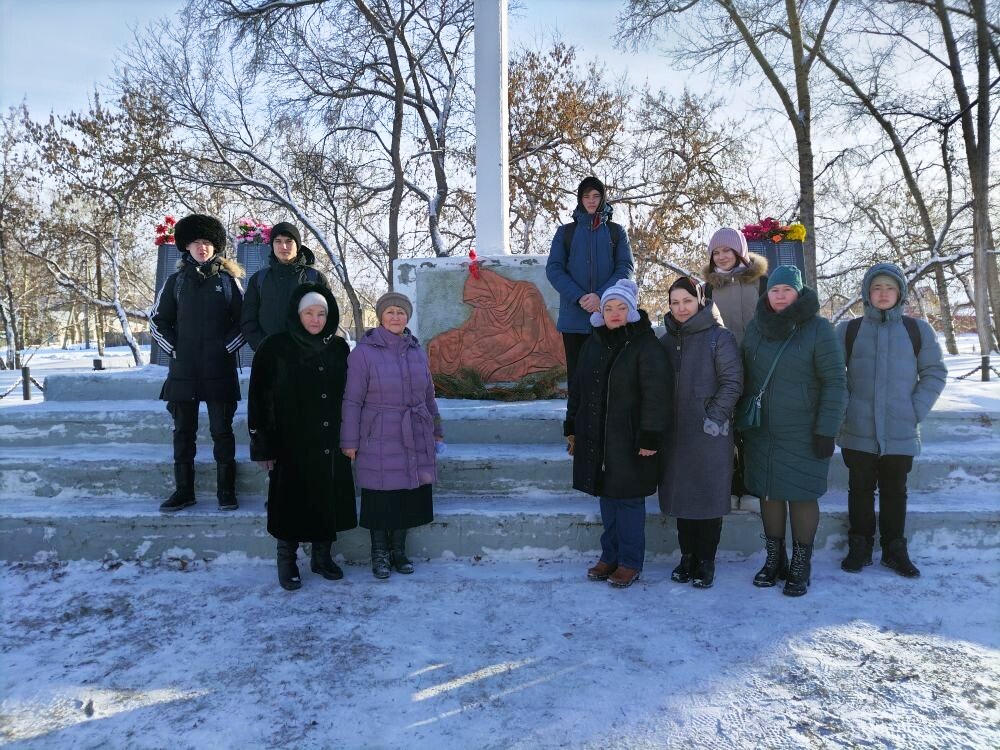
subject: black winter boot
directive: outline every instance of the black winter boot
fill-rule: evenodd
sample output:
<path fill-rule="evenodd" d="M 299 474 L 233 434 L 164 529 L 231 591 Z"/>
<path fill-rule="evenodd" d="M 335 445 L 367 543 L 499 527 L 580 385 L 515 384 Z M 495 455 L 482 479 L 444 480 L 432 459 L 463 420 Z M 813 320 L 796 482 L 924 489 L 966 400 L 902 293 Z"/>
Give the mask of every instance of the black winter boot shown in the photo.
<path fill-rule="evenodd" d="M 331 554 L 332 541 L 318 541 L 311 544 L 311 571 L 320 575 L 328 580 L 339 580 L 343 578 L 343 571 L 333 560 Z"/>
<path fill-rule="evenodd" d="M 391 566 L 397 573 L 406 574 L 411 574 L 415 571 L 411 560 L 408 559 L 405 552 L 405 544 L 407 533 L 407 529 L 395 529 L 388 532 L 389 533 L 391 552 Z"/>
<path fill-rule="evenodd" d="M 811 576 L 811 557 L 814 545 L 807 545 L 793 540 L 793 554 L 788 569 L 787 579 L 783 591 L 786 596 L 803 596 L 807 591 Z"/>
<path fill-rule="evenodd" d="M 758 587 L 773 587 L 778 579 L 784 580 L 788 573 L 788 559 L 784 538 L 765 536 L 765 548 L 767 555 L 764 565 L 757 573 L 753 580 L 753 584 Z"/>
<path fill-rule="evenodd" d="M 296 562 L 298 543 L 281 540 L 277 540 L 277 563 L 279 583 L 286 590 L 292 591 L 301 588 L 302 583 Z"/>
<path fill-rule="evenodd" d="M 697 588 L 702 588 L 706 589 L 713 586 L 715 574 L 715 560 L 705 560 L 699 559 L 698 564 L 691 576 L 692 585 Z"/>
<path fill-rule="evenodd" d="M 175 490 L 170 497 L 158 507 L 161 512 L 173 513 L 196 504 L 194 492 L 194 463 L 174 463 Z"/>
<path fill-rule="evenodd" d="M 911 561 L 908 555 L 906 538 L 902 537 L 883 544 L 881 564 L 893 570 L 904 577 L 914 578 L 920 576 L 920 571 Z"/>
<path fill-rule="evenodd" d="M 217 463 L 217 490 L 218 506 L 220 510 L 234 510 L 238 508 L 238 504 L 235 491 L 236 466 L 235 462 Z"/>
<path fill-rule="evenodd" d="M 671 580 L 675 582 L 684 583 L 688 583 L 691 579 L 691 573 L 696 564 L 694 554 L 682 554 L 680 562 L 674 569 L 671 574 Z"/>
<path fill-rule="evenodd" d="M 377 579 L 387 579 L 391 574 L 389 541 L 387 530 L 382 529 L 378 530 L 370 530 L 371 540 L 371 558 L 372 572 Z"/>
<path fill-rule="evenodd" d="M 872 566 L 873 539 L 862 535 L 851 534 L 848 538 L 848 554 L 842 561 L 841 566 L 842 570 L 849 572 L 860 572 L 864 566 Z"/>

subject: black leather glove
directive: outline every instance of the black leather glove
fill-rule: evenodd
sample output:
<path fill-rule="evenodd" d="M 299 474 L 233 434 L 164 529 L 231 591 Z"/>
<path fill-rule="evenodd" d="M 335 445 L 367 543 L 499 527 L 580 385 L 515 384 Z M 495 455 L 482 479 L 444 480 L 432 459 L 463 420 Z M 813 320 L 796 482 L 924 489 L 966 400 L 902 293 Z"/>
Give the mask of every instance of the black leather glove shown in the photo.
<path fill-rule="evenodd" d="M 823 435 L 813 434 L 813 443 L 814 451 L 817 457 L 822 459 L 829 458 L 834 454 L 835 438 Z"/>

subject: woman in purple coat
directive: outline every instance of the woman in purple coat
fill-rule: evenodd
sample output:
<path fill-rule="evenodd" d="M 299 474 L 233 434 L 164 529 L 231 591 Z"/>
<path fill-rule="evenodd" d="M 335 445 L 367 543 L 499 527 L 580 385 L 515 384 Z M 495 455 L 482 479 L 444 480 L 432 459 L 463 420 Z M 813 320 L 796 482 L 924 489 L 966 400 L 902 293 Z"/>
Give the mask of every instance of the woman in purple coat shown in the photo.
<path fill-rule="evenodd" d="M 360 526 L 370 529 L 373 573 L 379 579 L 388 578 L 392 569 L 407 574 L 414 572 L 412 562 L 405 556 L 406 529 L 431 523 L 433 516 L 432 485 L 436 478 L 436 453 L 443 444 L 443 433 L 427 357 L 406 327 L 413 305 L 405 295 L 390 291 L 376 302 L 376 312 L 380 325 L 364 334 L 348 359 L 347 383 L 342 410 L 341 451 L 356 463 L 357 481 L 361 488 Z"/>

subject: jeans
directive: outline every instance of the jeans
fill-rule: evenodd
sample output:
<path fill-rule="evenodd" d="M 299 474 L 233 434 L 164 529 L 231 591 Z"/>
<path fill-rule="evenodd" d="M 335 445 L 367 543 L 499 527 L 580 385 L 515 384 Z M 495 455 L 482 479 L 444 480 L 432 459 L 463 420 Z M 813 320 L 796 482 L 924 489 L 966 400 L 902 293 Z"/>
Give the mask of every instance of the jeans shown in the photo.
<path fill-rule="evenodd" d="M 705 561 L 714 561 L 720 540 L 723 521 L 722 517 L 713 519 L 696 520 L 676 518 L 679 546 L 682 554 L 693 554 L 697 559 Z"/>
<path fill-rule="evenodd" d="M 172 401 L 167 403 L 167 409 L 174 419 L 173 441 L 174 463 L 193 463 L 196 452 L 199 401 Z M 236 402 L 216 401 L 207 402 L 210 430 L 214 445 L 214 458 L 217 463 L 232 463 L 235 459 L 235 438 L 232 427 L 233 419 L 236 409 Z"/>
<path fill-rule="evenodd" d="M 848 533 L 873 539 L 878 524 L 882 545 L 904 536 L 907 495 L 907 476 L 912 467 L 913 457 L 901 455 L 877 455 L 850 449 L 842 448 L 841 452 L 845 463 L 849 470 L 849 492 L 848 497 L 850 528 Z M 879 492 L 879 516 L 876 520 L 875 505 L 875 490 L 877 485 Z"/>
<path fill-rule="evenodd" d="M 604 532 L 601 536 L 602 561 L 608 564 L 642 570 L 645 551 L 645 498 L 607 498 L 602 496 L 599 501 Z"/>

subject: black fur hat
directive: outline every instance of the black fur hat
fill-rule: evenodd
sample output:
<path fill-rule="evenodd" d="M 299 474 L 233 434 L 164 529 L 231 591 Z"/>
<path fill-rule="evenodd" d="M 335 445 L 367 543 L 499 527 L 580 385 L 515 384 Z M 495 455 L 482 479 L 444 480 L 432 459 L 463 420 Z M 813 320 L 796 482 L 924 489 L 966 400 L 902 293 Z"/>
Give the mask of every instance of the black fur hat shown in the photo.
<path fill-rule="evenodd" d="M 198 239 L 203 239 L 211 241 L 216 254 L 223 255 L 227 244 L 225 231 L 221 223 L 213 217 L 201 214 L 191 214 L 179 220 L 175 227 L 174 236 L 176 244 L 180 252 L 186 253 L 188 245 Z"/>

